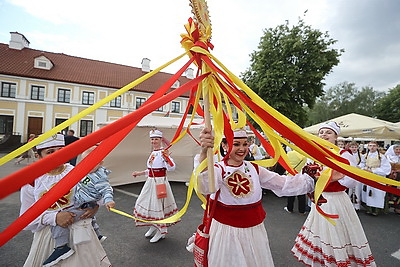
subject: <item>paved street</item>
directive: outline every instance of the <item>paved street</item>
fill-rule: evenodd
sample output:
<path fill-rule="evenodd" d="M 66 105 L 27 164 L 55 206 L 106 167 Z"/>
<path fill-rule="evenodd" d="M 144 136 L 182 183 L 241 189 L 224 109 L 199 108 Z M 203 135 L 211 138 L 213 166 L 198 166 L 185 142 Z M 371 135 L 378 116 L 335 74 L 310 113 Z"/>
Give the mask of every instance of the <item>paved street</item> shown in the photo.
<path fill-rule="evenodd" d="M 186 242 L 201 221 L 202 213 L 199 200 L 194 196 L 186 213 L 180 223 L 170 228 L 166 239 L 154 244 L 150 244 L 148 239 L 143 236 L 147 228 L 137 228 L 130 219 L 114 213 L 109 213 L 105 208 L 101 208 L 97 214 L 97 218 L 102 234 L 109 237 L 103 244 L 113 266 L 193 266 L 192 255 L 184 249 Z M 286 203 L 286 199 L 277 197 L 270 192 L 263 198 L 263 205 L 267 212 L 265 223 L 268 233 L 275 266 L 301 266 L 290 253 L 294 240 L 306 217 L 297 213 L 289 214 L 282 210 Z M 362 210 L 359 214 L 378 266 L 400 266 L 400 216 L 393 213 L 376 217 L 368 216 Z M 33 234 L 27 231 L 23 231 L 6 244 L 0 248 L 0 266 L 22 266 L 29 250 Z M 115 187 L 115 199 L 118 209 L 131 214 L 136 198 L 134 195 L 139 193 L 143 183 Z M 11 222 L 17 218 L 19 211 L 19 191 L 0 201 L 0 231 L 6 228 Z M 172 186 L 178 206 L 182 207 L 186 198 L 186 192 L 187 188 L 184 183 L 173 182 Z M 8 163 L 0 167 L 0 178 L 27 165 L 25 162 L 18 166 Z"/>

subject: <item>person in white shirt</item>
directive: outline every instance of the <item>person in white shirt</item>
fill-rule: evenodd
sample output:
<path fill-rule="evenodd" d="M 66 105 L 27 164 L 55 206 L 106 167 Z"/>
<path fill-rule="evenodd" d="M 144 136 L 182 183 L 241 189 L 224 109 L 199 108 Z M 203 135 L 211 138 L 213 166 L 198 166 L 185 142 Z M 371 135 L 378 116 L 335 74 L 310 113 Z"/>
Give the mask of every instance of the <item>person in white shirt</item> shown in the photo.
<path fill-rule="evenodd" d="M 260 160 L 264 159 L 264 157 L 261 152 L 257 144 L 256 145 L 253 137 L 249 137 L 248 140 L 249 144 L 249 149 L 251 153 L 254 158 L 254 160 Z"/>
<path fill-rule="evenodd" d="M 360 164 L 360 168 L 378 175 L 385 177 L 390 174 L 391 170 L 391 166 L 389 161 L 384 154 L 379 153 L 378 149 L 378 145 L 376 141 L 370 141 L 368 144 L 368 151 L 365 156 L 362 160 Z M 378 215 L 380 210 L 384 208 L 385 204 L 385 198 L 386 192 L 364 184 L 362 189 L 361 200 L 366 204 L 367 208 L 367 214 L 370 214 L 376 216 Z"/>
<path fill-rule="evenodd" d="M 354 207 L 356 210 L 360 210 L 361 206 L 361 199 L 362 183 L 361 183 L 355 180 L 356 184 L 354 187 L 350 187 L 348 191 L 348 194 L 352 202 Z M 363 156 L 361 154 L 359 150 L 359 146 L 358 143 L 353 141 L 354 142 L 349 143 L 349 149 L 356 162 L 358 168 Z"/>

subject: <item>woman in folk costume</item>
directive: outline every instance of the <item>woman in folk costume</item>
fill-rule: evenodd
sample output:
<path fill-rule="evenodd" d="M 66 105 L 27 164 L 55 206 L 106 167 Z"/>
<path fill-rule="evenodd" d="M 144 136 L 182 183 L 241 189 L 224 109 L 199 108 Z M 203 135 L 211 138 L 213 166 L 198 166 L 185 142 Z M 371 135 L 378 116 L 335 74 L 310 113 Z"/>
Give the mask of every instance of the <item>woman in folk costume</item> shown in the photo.
<path fill-rule="evenodd" d="M 211 223 L 208 256 L 208 266 L 212 267 L 235 266 L 274 266 L 266 230 L 263 222 L 266 214 L 262 206 L 262 188 L 271 189 L 279 196 L 287 196 L 304 194 L 313 190 L 315 181 L 307 174 L 298 174 L 294 176 L 282 176 L 270 171 L 265 168 L 244 160 L 249 146 L 246 131 L 238 129 L 234 131 L 233 148 L 227 148 L 228 154 L 223 160 L 214 164 L 214 174 L 215 192 L 210 192 L 208 185 L 208 175 L 207 171 L 200 173 L 199 178 L 199 191 L 203 194 L 210 194 L 211 202 L 215 200 L 216 194 L 219 190 L 219 196 L 217 200 L 214 216 Z M 214 147 L 214 139 L 210 129 L 206 128 L 199 134 L 202 148 L 199 160 L 203 161 L 206 157 L 208 148 Z"/>
<path fill-rule="evenodd" d="M 365 156 L 361 162 L 360 167 L 365 170 L 381 176 L 385 177 L 390 174 L 391 170 L 391 166 L 388 160 L 385 155 L 381 154 L 378 150 L 378 144 L 374 141 L 370 141 L 368 144 L 368 151 Z M 367 205 L 367 213 L 376 216 L 378 215 L 380 209 L 383 209 L 385 205 L 385 200 L 386 192 L 375 188 L 368 185 L 363 185 L 361 196 L 362 201 Z"/>
<path fill-rule="evenodd" d="M 400 181 L 400 144 L 395 144 L 391 146 L 390 146 L 388 150 L 385 154 L 391 165 L 391 172 L 389 176 L 389 178 L 393 179 L 397 181 Z M 400 215 L 400 197 L 390 193 L 389 198 L 389 204 L 393 205 L 395 213 Z"/>
<path fill-rule="evenodd" d="M 45 266 L 50 266 L 58 263 L 58 266 L 111 266 L 104 250 L 91 224 L 92 218 L 97 211 L 98 207 L 91 209 L 87 208 L 85 213 L 80 216 L 81 220 L 74 222 L 74 218 L 75 214 L 63 209 L 74 205 L 74 189 L 72 189 L 62 197 L 31 223 L 24 230 L 31 230 L 34 234 L 30 251 L 28 257 L 25 262 L 24 266 L 34 267 L 43 266 L 44 261 L 52 254 L 54 247 L 54 239 L 52 238 L 50 226 L 70 227 L 70 250 L 63 248 L 58 251 L 59 255 L 58 261 Z M 21 203 L 20 214 L 22 214 L 27 210 L 47 192 L 52 187 L 71 171 L 74 167 L 68 163 L 59 166 L 47 173 L 37 178 L 32 185 L 28 184 L 21 188 Z M 48 156 L 64 147 L 64 136 L 61 134 L 56 134 L 36 146 L 39 160 Z"/>
<path fill-rule="evenodd" d="M 170 217 L 178 212 L 177 206 L 169 183 L 166 176 L 167 171 L 174 171 L 176 166 L 173 160 L 169 155 L 168 150 L 164 150 L 162 146 L 163 138 L 162 132 L 158 130 L 151 130 L 149 134 L 153 151 L 151 153 L 147 161 L 147 165 L 148 169 L 143 171 L 134 171 L 131 176 L 136 177 L 142 175 L 147 175 L 147 179 L 136 202 L 134 209 L 134 216 L 142 220 L 151 221 L 161 220 Z M 170 223 L 166 224 L 150 223 L 137 220 L 136 222 L 136 226 L 150 226 L 149 230 L 145 233 L 145 237 L 149 237 L 154 236 L 150 240 L 151 243 L 155 243 L 164 238 L 167 233 L 167 227 L 173 225 Z"/>
<path fill-rule="evenodd" d="M 391 146 L 390 146 L 385 155 L 391 164 L 392 163 L 400 163 L 400 144 L 395 144 Z"/>
<path fill-rule="evenodd" d="M 342 178 L 336 181 L 332 179 L 331 183 L 326 187 L 322 195 L 328 202 L 319 206 L 325 213 L 340 216 L 336 221 L 336 225 L 332 224 L 317 211 L 315 204 L 312 205 L 311 211 L 297 237 L 292 252 L 298 260 L 308 266 L 376 266 L 366 237 L 361 224 L 348 195 L 344 192 L 348 188 L 355 186 L 355 181 L 349 177 L 342 175 Z M 340 127 L 334 122 L 329 122 L 321 125 L 318 133 L 319 137 L 334 144 L 340 132 Z M 341 156 L 349 161 L 349 165 L 356 166 L 353 156 L 347 151 L 341 150 Z"/>

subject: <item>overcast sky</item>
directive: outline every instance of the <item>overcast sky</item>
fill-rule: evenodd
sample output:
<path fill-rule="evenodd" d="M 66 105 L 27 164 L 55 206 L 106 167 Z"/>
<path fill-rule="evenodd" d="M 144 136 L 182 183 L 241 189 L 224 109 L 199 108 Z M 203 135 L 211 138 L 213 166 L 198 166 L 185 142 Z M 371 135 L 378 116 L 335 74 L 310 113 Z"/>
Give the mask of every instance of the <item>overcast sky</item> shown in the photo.
<path fill-rule="evenodd" d="M 212 53 L 229 69 L 238 76 L 249 67 L 250 53 L 257 49 L 263 29 L 274 28 L 288 20 L 291 25 L 297 24 L 298 18 L 303 16 L 304 11 L 308 10 L 304 19 L 307 24 L 323 32 L 328 31 L 331 38 L 338 40 L 335 48 L 345 49 L 339 64 L 325 80 L 328 88 L 344 81 L 354 82 L 357 87 L 370 86 L 377 90 L 385 91 L 400 83 L 400 1 L 395 0 L 244 0 L 207 0 L 213 33 L 212 42 L 215 47 Z M 9 43 L 10 37 L 9 32 L 16 31 L 22 33 L 30 42 L 30 48 L 139 67 L 143 57 L 151 59 L 151 69 L 156 68 L 184 52 L 180 45 L 180 34 L 185 32 L 184 25 L 192 14 L 188 0 L 154 0 L 146 1 L 124 0 L 0 0 L 0 43 Z M 165 71 L 175 72 L 183 62 L 183 60 Z"/>

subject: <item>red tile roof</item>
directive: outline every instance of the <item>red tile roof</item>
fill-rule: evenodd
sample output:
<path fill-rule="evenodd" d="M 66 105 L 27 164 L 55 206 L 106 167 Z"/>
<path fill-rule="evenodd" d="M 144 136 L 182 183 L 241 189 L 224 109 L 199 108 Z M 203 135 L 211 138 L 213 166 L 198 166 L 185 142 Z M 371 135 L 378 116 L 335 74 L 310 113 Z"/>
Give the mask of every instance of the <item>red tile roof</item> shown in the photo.
<path fill-rule="evenodd" d="M 50 80 L 80 84 L 113 88 L 118 89 L 146 74 L 139 68 L 100 61 L 76 57 L 60 53 L 54 53 L 26 48 L 19 50 L 9 48 L 8 44 L 0 43 L 0 74 Z M 160 72 L 132 89 L 138 91 L 153 93 L 165 83 L 172 75 L 168 73 Z M 46 70 L 34 68 L 34 59 L 40 56 L 44 56 L 50 60 L 54 65 L 51 70 Z M 181 85 L 189 81 L 189 79 L 183 76 L 178 79 Z"/>

